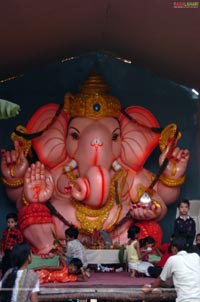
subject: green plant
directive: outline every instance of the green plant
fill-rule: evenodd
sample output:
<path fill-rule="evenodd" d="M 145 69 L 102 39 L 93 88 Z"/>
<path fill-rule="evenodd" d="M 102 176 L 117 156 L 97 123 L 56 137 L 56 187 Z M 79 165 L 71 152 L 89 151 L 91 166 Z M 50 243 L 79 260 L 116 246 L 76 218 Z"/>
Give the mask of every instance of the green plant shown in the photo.
<path fill-rule="evenodd" d="M 6 100 L 0 99 L 0 119 L 6 119 L 14 117 L 19 114 L 20 110 L 20 106 L 12 102 L 10 102 Z"/>
<path fill-rule="evenodd" d="M 53 248 L 48 252 L 51 253 L 61 256 L 65 256 L 65 247 L 63 243 L 64 240 L 65 242 L 65 238 L 57 238 L 55 233 L 52 230 L 52 232 L 54 239 L 53 243 L 54 247 L 55 248 Z"/>

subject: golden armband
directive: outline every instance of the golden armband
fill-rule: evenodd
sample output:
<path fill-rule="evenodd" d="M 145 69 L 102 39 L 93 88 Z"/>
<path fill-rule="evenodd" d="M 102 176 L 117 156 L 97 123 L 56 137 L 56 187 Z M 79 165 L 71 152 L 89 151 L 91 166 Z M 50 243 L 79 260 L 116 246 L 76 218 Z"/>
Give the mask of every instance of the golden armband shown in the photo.
<path fill-rule="evenodd" d="M 23 185 L 24 184 L 24 180 L 25 179 L 21 178 L 15 181 L 11 182 L 7 180 L 3 177 L 2 176 L 2 180 L 3 184 L 7 186 L 8 187 L 13 188 L 17 188 Z"/>
<path fill-rule="evenodd" d="M 29 202 L 26 198 L 23 190 L 22 194 L 21 199 L 22 200 L 24 205 L 28 205 L 29 203 Z"/>
<path fill-rule="evenodd" d="M 165 185 L 169 187 L 176 187 L 180 186 L 184 183 L 185 179 L 185 175 L 177 179 L 172 179 L 165 177 L 167 176 L 161 175 L 160 178 L 159 178 L 161 182 Z"/>

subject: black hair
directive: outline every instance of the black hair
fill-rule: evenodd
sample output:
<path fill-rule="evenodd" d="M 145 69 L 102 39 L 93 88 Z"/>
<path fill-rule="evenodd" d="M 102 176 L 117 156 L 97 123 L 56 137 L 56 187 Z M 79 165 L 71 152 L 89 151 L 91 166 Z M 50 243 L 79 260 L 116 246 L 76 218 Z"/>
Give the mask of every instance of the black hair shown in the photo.
<path fill-rule="evenodd" d="M 185 238 L 181 237 L 178 237 L 174 238 L 174 239 L 171 244 L 172 247 L 176 247 L 178 251 L 187 250 L 187 243 Z"/>
<path fill-rule="evenodd" d="M 174 232 L 172 235 L 171 233 L 170 240 L 170 244 L 168 248 L 168 253 L 172 253 L 172 243 L 175 238 Z"/>
<path fill-rule="evenodd" d="M 28 257 L 31 253 L 31 249 L 29 245 L 26 243 L 15 244 L 11 252 L 11 263 L 12 267 L 17 267 L 19 269 L 26 261 Z"/>
<path fill-rule="evenodd" d="M 80 274 L 81 273 L 80 270 L 83 266 L 83 265 L 82 261 L 78 258 L 72 258 L 70 262 L 69 261 L 69 265 L 74 265 L 77 269 L 77 274 Z"/>
<path fill-rule="evenodd" d="M 171 233 L 170 240 L 171 241 L 173 241 L 175 237 L 174 232 L 172 235 Z"/>
<path fill-rule="evenodd" d="M 129 236 L 127 237 L 133 240 L 135 239 L 135 235 L 139 233 L 140 232 L 140 228 L 138 226 L 134 225 L 133 225 L 129 227 L 127 235 Z"/>
<path fill-rule="evenodd" d="M 17 275 L 17 272 L 20 268 L 26 261 L 31 252 L 30 246 L 26 243 L 22 243 L 20 244 L 16 244 L 11 251 L 11 255 L 10 253 L 11 258 L 11 262 L 12 268 L 10 272 L 11 273 L 6 274 L 5 277 L 4 279 L 3 277 L 2 288 L 8 288 L 12 290 L 10 290 L 2 291 L 2 301 L 6 302 L 10 302 L 11 301 L 13 289 Z"/>
<path fill-rule="evenodd" d="M 187 204 L 190 209 L 190 203 L 188 199 L 184 199 L 180 201 L 179 202 L 177 206 L 179 208 L 182 203 L 185 204 Z"/>
<path fill-rule="evenodd" d="M 71 238 L 77 239 L 79 234 L 78 228 L 77 230 L 75 227 L 69 227 L 69 228 L 65 230 L 65 235 L 69 236 Z"/>
<path fill-rule="evenodd" d="M 6 216 L 6 221 L 8 221 L 8 219 L 14 219 L 15 222 L 19 221 L 18 220 L 18 215 L 15 213 L 8 213 Z"/>
<path fill-rule="evenodd" d="M 140 238 L 139 244 L 140 242 L 140 247 L 143 247 L 147 245 L 145 244 L 155 244 L 155 239 L 154 238 L 150 236 L 147 236 L 145 237 L 141 239 Z"/>

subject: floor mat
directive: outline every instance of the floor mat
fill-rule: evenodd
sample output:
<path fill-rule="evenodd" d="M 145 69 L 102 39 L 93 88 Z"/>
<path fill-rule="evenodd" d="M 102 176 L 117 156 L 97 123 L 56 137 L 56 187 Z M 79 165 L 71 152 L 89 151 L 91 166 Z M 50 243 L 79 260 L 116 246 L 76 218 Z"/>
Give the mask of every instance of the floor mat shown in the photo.
<path fill-rule="evenodd" d="M 106 273 L 100 272 L 91 272 L 91 277 L 85 282 L 78 282 L 58 283 L 54 283 L 42 284 L 41 287 L 91 287 L 95 286 L 96 287 L 130 287 L 134 286 L 136 287 L 144 285 L 144 284 L 153 282 L 154 280 L 153 278 L 145 277 L 137 277 L 131 278 L 128 272 L 104 272 Z"/>

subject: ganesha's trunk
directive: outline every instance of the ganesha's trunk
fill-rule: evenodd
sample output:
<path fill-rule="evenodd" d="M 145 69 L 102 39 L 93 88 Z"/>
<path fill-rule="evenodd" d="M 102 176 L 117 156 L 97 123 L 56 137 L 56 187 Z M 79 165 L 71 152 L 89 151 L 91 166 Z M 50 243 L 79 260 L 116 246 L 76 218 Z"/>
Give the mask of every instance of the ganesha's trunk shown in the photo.
<path fill-rule="evenodd" d="M 104 168 L 99 166 L 92 166 L 87 172 L 84 178 L 82 177 L 77 179 L 74 183 L 72 187 L 72 196 L 76 199 L 82 201 L 87 205 L 94 208 L 99 208 L 103 206 L 106 202 L 108 198 L 109 191 L 110 185 L 110 175 L 108 171 Z"/>

